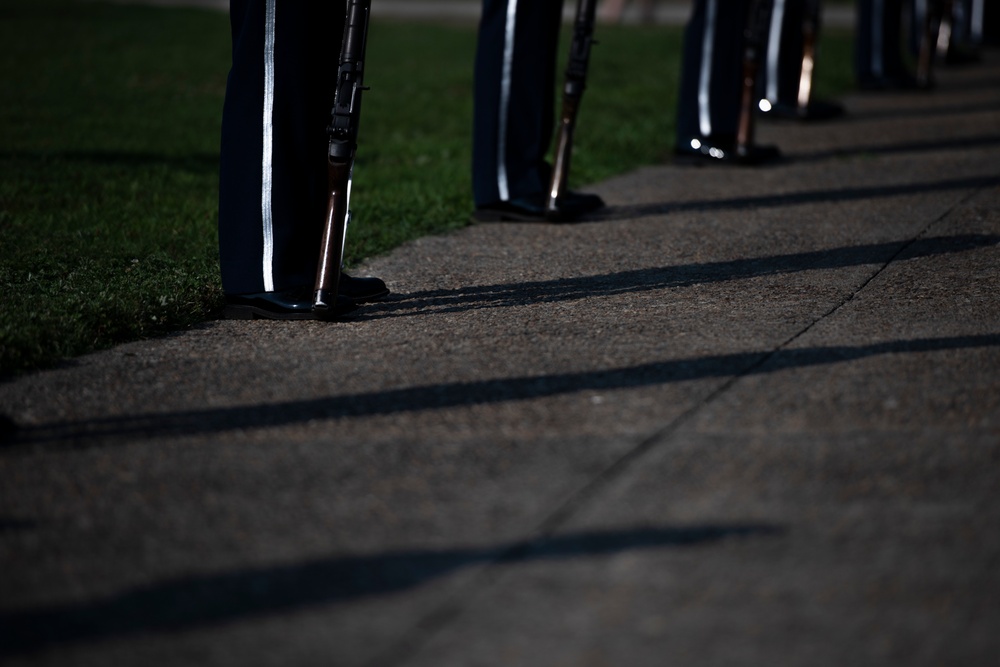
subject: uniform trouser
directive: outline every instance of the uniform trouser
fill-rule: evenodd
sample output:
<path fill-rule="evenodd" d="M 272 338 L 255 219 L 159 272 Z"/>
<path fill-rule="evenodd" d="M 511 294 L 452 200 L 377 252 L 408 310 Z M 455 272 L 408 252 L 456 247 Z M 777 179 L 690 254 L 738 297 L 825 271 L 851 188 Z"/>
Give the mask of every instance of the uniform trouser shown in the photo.
<path fill-rule="evenodd" d="M 677 115 L 677 146 L 689 144 L 693 138 L 734 141 L 738 126 L 742 85 L 743 37 L 750 0 L 696 0 L 684 34 L 683 56 Z"/>
<path fill-rule="evenodd" d="M 774 0 L 773 8 L 763 63 L 758 79 L 760 97 L 772 103 L 793 106 L 797 105 L 804 45 L 803 29 L 807 0 Z"/>
<path fill-rule="evenodd" d="M 983 21 L 985 0 L 955 0 L 953 7 L 952 39 L 957 43 L 962 43 L 972 47 L 977 47 L 982 43 L 983 31 Z"/>
<path fill-rule="evenodd" d="M 896 78 L 906 76 L 908 72 L 901 55 L 901 35 L 903 0 L 859 0 L 857 6 L 857 24 L 855 40 L 855 69 L 859 82 L 877 81 L 882 78 Z"/>
<path fill-rule="evenodd" d="M 948 38 L 948 46 L 960 45 L 974 48 L 982 43 L 983 32 L 984 0 L 954 0 L 951 4 L 951 14 L 945 18 L 950 19 L 950 34 Z M 928 0 L 914 0 L 913 19 L 911 33 L 911 48 L 914 54 L 918 54 L 927 14 L 933 7 Z M 932 25 L 933 34 L 931 39 L 938 40 L 940 25 Z"/>
<path fill-rule="evenodd" d="M 563 0 L 484 0 L 475 60 L 472 182 L 475 204 L 480 206 L 538 194 L 548 190 L 551 169 L 545 160 L 554 133 L 555 81 L 556 56 Z"/>
<path fill-rule="evenodd" d="M 345 2 L 278 2 L 274 0 L 231 0 L 232 65 L 228 78 L 222 121 L 219 222 L 220 259 L 223 287 L 227 294 L 282 290 L 314 284 L 321 233 L 326 204 L 326 128 L 330 113 L 345 14 Z"/>

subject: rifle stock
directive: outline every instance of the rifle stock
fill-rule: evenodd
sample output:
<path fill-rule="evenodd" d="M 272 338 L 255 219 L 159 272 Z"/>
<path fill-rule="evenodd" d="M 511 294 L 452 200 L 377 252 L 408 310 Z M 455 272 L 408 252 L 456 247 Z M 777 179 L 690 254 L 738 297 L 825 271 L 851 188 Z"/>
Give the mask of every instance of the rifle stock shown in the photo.
<path fill-rule="evenodd" d="M 594 43 L 593 34 L 595 20 L 596 0 L 578 0 L 568 63 L 564 83 L 561 115 L 553 162 L 553 166 L 549 194 L 546 204 L 546 215 L 553 216 L 558 215 L 558 202 L 567 189 L 569 168 L 577 116 L 585 86 L 591 48 Z"/>
<path fill-rule="evenodd" d="M 797 98 L 797 113 L 804 118 L 808 113 L 813 80 L 818 36 L 821 17 L 820 0 L 807 0 L 802 24 L 803 42 L 803 52 Z"/>
<path fill-rule="evenodd" d="M 921 29 L 920 43 L 918 50 L 915 75 L 918 86 L 922 88 L 930 88 L 933 84 L 933 67 L 935 54 L 942 43 L 946 51 L 951 29 L 949 16 L 950 2 L 946 0 L 928 0 L 926 11 Z M 937 30 L 937 38 L 934 37 Z"/>
<path fill-rule="evenodd" d="M 955 19 L 954 12 L 954 4 L 953 0 L 942 0 L 940 8 L 940 15 L 938 31 L 938 35 L 935 46 L 937 55 L 942 58 L 946 57 L 951 46 L 954 28 L 953 23 Z"/>
<path fill-rule="evenodd" d="M 752 149 L 754 137 L 754 116 L 757 98 L 757 77 L 766 42 L 772 7 L 772 0 L 753 0 L 748 12 L 744 36 L 743 73 L 741 102 L 736 141 L 736 152 L 741 157 L 747 157 Z"/>
<path fill-rule="evenodd" d="M 339 283 L 348 223 L 350 216 L 349 208 L 352 172 L 356 152 L 361 98 L 364 64 L 371 0 L 347 0 L 347 12 L 338 68 L 334 103 L 328 128 L 328 197 L 317 270 L 312 310 L 320 319 L 332 317 L 339 313 L 338 303 Z"/>

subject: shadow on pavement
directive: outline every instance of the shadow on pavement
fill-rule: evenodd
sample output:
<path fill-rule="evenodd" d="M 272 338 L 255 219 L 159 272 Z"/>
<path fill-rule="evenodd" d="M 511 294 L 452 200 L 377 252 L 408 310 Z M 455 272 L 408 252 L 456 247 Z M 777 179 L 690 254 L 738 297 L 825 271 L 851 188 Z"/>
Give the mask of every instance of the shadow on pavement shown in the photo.
<path fill-rule="evenodd" d="M 833 269 L 870 264 L 882 265 L 901 256 L 907 259 L 968 251 L 1000 245 L 1000 236 L 972 234 L 930 238 L 856 246 L 782 255 L 685 265 L 631 270 L 608 274 L 509 284 L 476 286 L 395 294 L 358 315 L 357 319 L 376 319 L 403 316 L 421 316 L 430 313 L 452 313 L 489 308 L 512 307 L 636 293 L 815 270 Z"/>
<path fill-rule="evenodd" d="M 793 163 L 822 161 L 852 155 L 879 155 L 937 151 L 954 150 L 971 150 L 995 147 L 1000 144 L 1000 135 L 984 135 L 968 137 L 932 139 L 908 142 L 895 142 L 885 145 L 879 145 L 839 146 L 833 149 L 806 153 L 795 154 L 788 156 L 788 160 Z M 988 180 L 983 178 L 983 184 L 988 184 Z M 944 189 L 952 189 L 947 184 Z"/>
<path fill-rule="evenodd" d="M 772 373 L 789 369 L 848 362 L 880 355 L 910 354 L 1000 346 L 1000 333 L 985 335 L 903 340 L 860 346 L 839 346 L 742 353 L 655 362 L 629 367 L 560 374 L 448 383 L 278 403 L 158 414 L 154 413 L 38 426 L 26 426 L 4 447 L 7 454 L 30 452 L 36 447 L 78 449 L 115 444 L 136 444 L 136 440 L 243 429 L 275 427 L 318 420 L 339 419 L 536 399 L 593 390 L 618 390 L 694 380 Z"/>
<path fill-rule="evenodd" d="M 685 202 L 668 202 L 610 207 L 605 213 L 590 216 L 583 222 L 598 222 L 610 220 L 628 220 L 651 216 L 659 216 L 688 211 L 739 210 L 751 207 L 773 207 L 859 200 L 923 194 L 940 191 L 983 188 L 1000 184 L 1000 178 L 993 176 L 979 176 L 895 185 L 884 185 L 775 194 Z M 692 168 L 715 169 L 730 169 L 734 167 L 717 167 L 707 166 Z M 795 161 L 813 159 L 806 157 L 795 157 Z M 889 146 L 885 151 L 896 151 L 897 147 Z"/>
<path fill-rule="evenodd" d="M 0 655 L 15 655 L 64 644 L 98 641 L 151 632 L 179 631 L 256 616 L 305 609 L 366 596 L 391 594 L 413 588 L 461 569 L 482 564 L 512 565 L 531 561 L 600 557 L 632 550 L 687 547 L 726 539 L 779 535 L 784 531 L 774 525 L 711 525 L 669 528 L 646 528 L 618 531 L 582 533 L 545 538 L 492 548 L 397 552 L 362 556 L 344 556 L 287 565 L 169 580 L 90 602 L 25 611 L 0 613 Z"/>

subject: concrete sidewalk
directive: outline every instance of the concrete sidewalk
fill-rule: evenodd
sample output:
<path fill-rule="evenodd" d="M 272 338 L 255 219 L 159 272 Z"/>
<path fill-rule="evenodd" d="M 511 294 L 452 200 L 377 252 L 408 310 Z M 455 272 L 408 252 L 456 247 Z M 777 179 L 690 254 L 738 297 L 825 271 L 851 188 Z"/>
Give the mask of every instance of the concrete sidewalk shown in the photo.
<path fill-rule="evenodd" d="M 129 344 L 0 386 L 0 409 L 23 427 L 0 451 L 0 658 L 4 665 L 630 665 L 853 665 L 993 665 L 1000 654 L 1000 298 L 1000 57 L 993 51 L 982 66 L 943 71 L 935 93 L 849 98 L 850 118 L 822 125 L 762 125 L 759 139 L 778 143 L 790 158 L 779 166 L 754 170 L 652 166 L 594 186 L 612 206 L 603 218 L 577 225 L 482 225 L 414 242 L 363 268 L 388 280 L 395 295 L 342 324 L 218 321 L 165 339 Z"/>

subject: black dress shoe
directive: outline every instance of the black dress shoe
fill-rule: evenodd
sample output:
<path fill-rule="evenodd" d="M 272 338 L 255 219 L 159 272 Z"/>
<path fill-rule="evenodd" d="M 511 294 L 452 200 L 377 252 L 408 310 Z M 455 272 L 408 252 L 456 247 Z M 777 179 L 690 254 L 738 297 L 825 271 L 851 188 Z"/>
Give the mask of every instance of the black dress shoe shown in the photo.
<path fill-rule="evenodd" d="M 921 80 L 918 77 L 908 73 L 902 73 L 894 75 L 877 77 L 866 77 L 859 79 L 858 84 L 859 88 L 863 91 L 925 91 L 933 88 L 933 83 L 928 80 Z"/>
<path fill-rule="evenodd" d="M 226 296 L 224 313 L 225 319 L 265 319 L 300 320 L 327 319 L 347 313 L 357 308 L 357 303 L 339 294 L 335 307 L 319 316 L 313 311 L 313 288 L 304 287 L 290 290 Z"/>
<path fill-rule="evenodd" d="M 585 215 L 603 208 L 605 204 L 602 198 L 596 194 L 567 191 L 563 196 L 557 199 L 555 209 L 547 213 L 549 220 L 555 222 L 568 222 L 577 220 Z"/>
<path fill-rule="evenodd" d="M 356 304 L 362 304 L 380 300 L 391 292 L 380 278 L 372 277 L 353 277 L 341 271 L 338 293 L 340 297 L 344 297 Z"/>
<path fill-rule="evenodd" d="M 716 164 L 725 165 L 752 166 L 775 161 L 781 158 L 781 152 L 776 146 L 764 145 L 751 145 L 742 150 L 737 147 L 735 138 L 723 137 L 693 138 L 685 142 L 679 143 L 675 150 L 675 162 L 679 164 L 694 165 Z"/>
<path fill-rule="evenodd" d="M 381 279 L 373 277 L 357 278 L 341 272 L 338 288 L 338 297 L 334 308 L 315 310 L 313 288 L 304 287 L 278 292 L 268 292 L 226 296 L 225 318 L 232 319 L 331 319 L 354 310 L 360 304 L 376 301 L 388 295 L 390 291 Z"/>
<path fill-rule="evenodd" d="M 586 214 L 604 207 L 604 201 L 597 195 L 568 191 L 557 202 L 556 210 L 550 212 L 546 210 L 547 195 L 543 193 L 495 203 L 479 207 L 473 212 L 471 219 L 475 222 L 501 222 L 508 221 L 531 222 L 572 222 Z"/>
<path fill-rule="evenodd" d="M 821 121 L 833 119 L 845 115 L 845 108 L 837 102 L 816 99 L 809 101 L 806 107 L 802 108 L 795 104 L 777 103 L 772 104 L 766 111 L 761 108 L 760 113 L 763 118 L 786 120 Z"/>
<path fill-rule="evenodd" d="M 536 198 L 520 198 L 477 207 L 470 218 L 474 222 L 500 222 L 505 221 L 542 222 L 546 221 L 544 198 L 540 195 Z"/>

